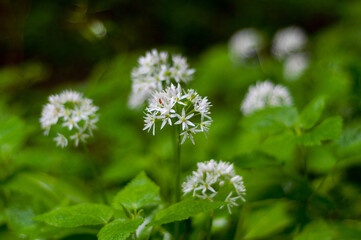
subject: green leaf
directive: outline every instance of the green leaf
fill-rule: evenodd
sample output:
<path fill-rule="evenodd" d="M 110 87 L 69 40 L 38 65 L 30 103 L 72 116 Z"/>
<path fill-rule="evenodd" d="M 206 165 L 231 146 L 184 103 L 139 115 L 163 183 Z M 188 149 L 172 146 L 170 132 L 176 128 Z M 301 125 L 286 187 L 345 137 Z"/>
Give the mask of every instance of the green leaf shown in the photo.
<path fill-rule="evenodd" d="M 37 216 L 33 218 L 34 220 L 41 221 L 53 226 L 58 227 L 75 227 L 89 225 L 99 225 L 107 223 L 113 215 L 113 210 L 109 207 L 105 205 L 88 203 L 78 205 L 59 208 L 47 213 Z"/>
<path fill-rule="evenodd" d="M 281 231 L 291 223 L 292 219 L 287 212 L 290 207 L 290 203 L 285 201 L 279 200 L 277 201 L 273 201 L 264 206 L 255 208 L 250 211 L 245 213 L 243 217 L 244 219 L 244 226 L 243 226 L 245 234 L 244 239 L 255 239 L 261 238 L 270 239 L 266 236 L 271 236 L 271 235 Z"/>
<path fill-rule="evenodd" d="M 173 222 L 175 221 L 179 221 L 187 219 L 192 216 L 196 215 L 200 213 L 210 211 L 214 209 L 219 208 L 225 204 L 222 202 L 211 202 L 208 200 L 199 200 L 192 199 L 188 200 L 182 201 L 171 206 L 158 212 L 156 216 L 151 225 L 160 225 Z"/>
<path fill-rule="evenodd" d="M 328 140 L 337 140 L 340 136 L 342 129 L 342 118 L 340 117 L 330 117 L 323 121 L 320 125 L 316 126 L 313 130 L 298 137 L 297 140 L 298 143 L 307 146 L 320 145 L 321 141 Z"/>
<path fill-rule="evenodd" d="M 277 107 L 275 108 L 268 108 L 258 111 L 253 114 L 242 119 L 242 125 L 245 129 L 249 129 L 255 131 L 261 131 L 265 133 L 271 133 L 283 131 L 285 129 L 294 125 L 297 119 L 298 115 L 296 108 L 292 107 Z"/>
<path fill-rule="evenodd" d="M 118 209 L 122 209 L 122 205 L 128 209 L 137 209 L 141 208 L 146 205 L 154 202 L 159 195 L 159 187 L 147 177 L 145 173 L 142 172 L 134 178 L 129 184 L 119 192 L 118 192 L 113 201 L 113 206 Z"/>
<path fill-rule="evenodd" d="M 308 104 L 303 110 L 300 115 L 298 119 L 298 126 L 304 129 L 309 129 L 313 127 L 317 122 L 319 120 L 325 105 L 325 98 L 323 97 L 317 97 Z"/>
<path fill-rule="evenodd" d="M 322 221 L 316 221 L 309 223 L 299 235 L 295 237 L 295 240 L 312 240 L 316 239 L 319 240 L 338 239 L 334 237 L 337 235 L 336 234 L 335 229 L 334 229 L 324 222 Z"/>
<path fill-rule="evenodd" d="M 139 226 L 143 223 L 144 219 L 138 218 L 136 219 L 130 220 L 118 219 L 106 225 L 102 228 L 98 234 L 98 239 L 101 240 L 124 240 L 128 238 L 132 232 L 135 232 Z"/>

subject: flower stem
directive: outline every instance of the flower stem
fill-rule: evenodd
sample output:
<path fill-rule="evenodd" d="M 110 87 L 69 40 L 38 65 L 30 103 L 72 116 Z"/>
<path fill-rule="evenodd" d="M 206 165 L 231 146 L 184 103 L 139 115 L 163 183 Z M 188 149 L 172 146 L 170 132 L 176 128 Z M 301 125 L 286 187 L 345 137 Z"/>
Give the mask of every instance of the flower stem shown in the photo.
<path fill-rule="evenodd" d="M 211 240 L 212 235 L 211 233 L 212 225 L 214 216 L 214 212 L 213 209 L 210 213 L 210 216 L 207 228 L 207 238 L 205 239 L 210 240 Z"/>
<path fill-rule="evenodd" d="M 107 198 L 105 194 L 104 187 L 104 186 L 100 179 L 100 174 L 97 168 L 92 160 L 89 161 L 93 177 L 95 179 L 96 183 L 97 190 L 100 192 L 102 199 L 103 203 L 105 204 L 109 204 Z M 88 157 L 90 155 L 89 150 L 85 144 L 83 144 L 84 154 L 85 152 L 86 157 Z"/>
<path fill-rule="evenodd" d="M 175 182 L 175 202 L 179 202 L 181 198 L 181 185 L 180 181 L 181 177 L 181 149 L 180 134 L 179 127 L 178 125 L 176 132 L 176 147 L 175 166 L 176 177 Z M 180 238 L 180 222 L 176 221 L 178 222 L 175 222 L 175 240 L 181 239 Z"/>

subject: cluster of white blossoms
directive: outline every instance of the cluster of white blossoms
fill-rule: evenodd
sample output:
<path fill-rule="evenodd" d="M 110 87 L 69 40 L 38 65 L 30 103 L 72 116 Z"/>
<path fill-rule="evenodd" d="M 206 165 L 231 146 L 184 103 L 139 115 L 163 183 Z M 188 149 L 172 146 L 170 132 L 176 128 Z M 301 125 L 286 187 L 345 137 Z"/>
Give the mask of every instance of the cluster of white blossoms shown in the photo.
<path fill-rule="evenodd" d="M 187 181 L 183 183 L 182 187 L 184 194 L 192 193 L 193 197 L 197 197 L 213 201 L 222 189 L 226 191 L 226 196 L 224 200 L 227 204 L 228 211 L 231 213 L 231 207 L 239 205 L 235 202 L 239 199 L 245 202 L 244 196 L 246 192 L 242 177 L 236 174 L 233 165 L 226 162 L 221 161 L 217 162 L 213 160 L 197 164 L 198 168 L 197 171 L 193 171 L 192 175 L 187 177 Z M 228 194 L 228 190 L 230 191 Z"/>
<path fill-rule="evenodd" d="M 272 53 L 279 59 L 283 59 L 292 54 L 296 52 L 301 51 L 305 46 L 307 42 L 307 36 L 306 34 L 301 28 L 292 26 L 293 27 L 288 27 L 284 29 L 279 30 L 274 37 L 272 47 Z"/>
<path fill-rule="evenodd" d="M 58 94 L 49 96 L 49 102 L 43 108 L 41 115 L 40 122 L 46 136 L 48 135 L 52 127 L 55 131 L 57 136 L 54 139 L 58 146 L 65 147 L 68 145 L 69 140 L 73 140 L 75 145 L 78 146 L 80 141 L 84 142 L 92 135 L 92 131 L 96 128 L 96 123 L 98 119 L 97 113 L 98 107 L 95 106 L 91 100 L 82 96 L 82 94 L 71 90 L 67 90 Z"/>
<path fill-rule="evenodd" d="M 231 38 L 229 42 L 229 47 L 231 56 L 237 60 L 244 60 L 248 58 L 253 57 L 260 51 L 263 46 L 263 39 L 261 34 L 258 30 L 250 28 L 249 28 L 238 31 Z"/>
<path fill-rule="evenodd" d="M 257 82 L 256 85 L 249 86 L 248 92 L 241 106 L 241 110 L 244 115 L 249 115 L 256 111 L 269 107 L 288 106 L 292 105 L 292 98 L 287 88 L 281 85 L 275 85 L 267 80 L 263 82 Z"/>
<path fill-rule="evenodd" d="M 307 54 L 303 53 L 297 53 L 291 55 L 285 60 L 284 65 L 283 74 L 285 79 L 292 81 L 297 80 L 304 72 L 308 67 L 309 63 L 309 58 Z"/>
<path fill-rule="evenodd" d="M 161 122 L 160 130 L 166 125 L 180 125 L 182 139 L 181 143 L 183 144 L 187 137 L 194 143 L 193 134 L 200 132 L 208 133 L 212 120 L 210 116 L 209 117 L 211 104 L 206 97 L 202 98 L 195 90 L 189 89 L 186 91 L 182 90 L 181 86 L 175 87 L 172 83 L 171 86 L 166 88 L 165 90 L 154 92 L 152 96 L 149 100 L 149 105 L 146 109 L 145 116 L 145 126 L 143 130 L 148 130 L 148 132 L 152 129 L 154 136 L 155 132 L 156 122 Z"/>
<path fill-rule="evenodd" d="M 172 55 L 171 60 L 167 52 L 159 52 L 154 49 L 150 52 L 147 52 L 145 56 L 140 57 L 138 61 L 138 66 L 134 68 L 131 74 L 132 82 L 132 91 L 128 103 L 131 108 L 135 108 L 143 104 L 148 99 L 149 99 L 154 91 L 160 91 L 172 83 L 180 83 L 182 82 L 187 83 L 192 80 L 195 70 L 189 68 L 186 58 L 185 58 L 180 55 Z"/>

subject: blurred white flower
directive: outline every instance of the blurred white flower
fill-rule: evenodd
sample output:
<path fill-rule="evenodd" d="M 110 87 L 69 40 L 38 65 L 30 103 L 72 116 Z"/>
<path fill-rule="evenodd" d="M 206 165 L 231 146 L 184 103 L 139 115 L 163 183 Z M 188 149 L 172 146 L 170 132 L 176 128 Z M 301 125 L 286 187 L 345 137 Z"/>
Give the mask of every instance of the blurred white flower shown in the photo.
<path fill-rule="evenodd" d="M 89 25 L 89 29 L 95 36 L 99 38 L 103 38 L 107 34 L 107 30 L 105 26 L 102 22 L 98 20 L 93 20 Z"/>
<path fill-rule="evenodd" d="M 172 83 L 171 86 L 161 91 L 155 91 L 149 101 L 149 105 L 146 109 L 145 118 L 145 125 L 143 130 L 148 130 L 148 132 L 152 129 L 154 136 L 155 134 L 155 125 L 157 121 L 161 121 L 161 129 L 166 125 L 181 125 L 182 144 L 188 137 L 194 145 L 193 133 L 202 132 L 207 133 L 212 121 L 210 115 L 209 117 L 211 104 L 206 97 L 202 98 L 199 94 L 192 89 L 183 91 L 180 85 L 176 88 Z"/>
<path fill-rule="evenodd" d="M 229 48 L 232 58 L 238 61 L 240 60 L 244 60 L 248 58 L 253 57 L 262 49 L 263 45 L 263 39 L 261 34 L 258 30 L 250 28 L 249 28 L 238 31 L 230 38 L 229 43 Z"/>
<path fill-rule="evenodd" d="M 234 170 L 233 164 L 221 161 L 217 162 L 213 160 L 197 164 L 198 168 L 197 171 L 193 171 L 192 175 L 187 177 L 187 181 L 182 184 L 182 188 L 185 195 L 192 192 L 193 197 L 197 197 L 213 201 L 218 194 L 222 188 L 230 191 L 225 198 L 220 200 L 225 201 L 230 214 L 231 212 L 231 206 L 238 206 L 237 202 L 238 198 L 245 202 L 244 196 L 246 192 L 242 177 L 236 174 Z"/>
<path fill-rule="evenodd" d="M 286 106 L 292 105 L 292 98 L 287 88 L 281 85 L 275 85 L 267 80 L 263 82 L 258 82 L 254 85 L 250 86 L 241 106 L 241 110 L 244 115 L 249 115 L 256 111 L 269 107 Z"/>
<path fill-rule="evenodd" d="M 307 35 L 301 28 L 293 26 L 289 27 L 279 30 L 274 37 L 272 45 L 272 53 L 279 59 L 283 59 L 289 55 L 298 51 L 302 50 L 305 46 L 307 42 Z"/>
<path fill-rule="evenodd" d="M 187 83 L 192 80 L 195 70 L 189 68 L 186 58 L 179 55 L 173 55 L 169 61 L 168 52 L 159 52 L 154 49 L 150 52 L 147 52 L 146 55 L 139 58 L 137 67 L 133 69 L 131 76 L 132 80 L 132 92 L 129 99 L 128 104 L 131 108 L 135 108 L 143 104 L 145 100 L 151 97 L 152 93 L 155 91 L 160 91 L 172 83 L 180 83 L 182 82 Z"/>
<path fill-rule="evenodd" d="M 60 93 L 49 97 L 49 102 L 43 108 L 40 120 L 41 126 L 44 130 L 45 135 L 48 135 L 52 127 L 55 128 L 56 134 L 57 135 L 54 139 L 58 146 L 65 147 L 68 145 L 68 140 L 74 140 L 74 145 L 78 147 L 79 141 L 85 142 L 92 134 L 92 130 L 96 129 L 96 123 L 98 120 L 97 113 L 98 107 L 94 106 L 91 100 L 83 97 L 82 94 L 71 90 L 67 90 Z"/>
<path fill-rule="evenodd" d="M 298 54 L 293 54 L 286 58 L 284 65 L 283 74 L 285 79 L 292 81 L 297 80 L 304 72 L 308 67 L 309 65 L 309 59 L 307 55 L 303 53 L 296 53 Z"/>

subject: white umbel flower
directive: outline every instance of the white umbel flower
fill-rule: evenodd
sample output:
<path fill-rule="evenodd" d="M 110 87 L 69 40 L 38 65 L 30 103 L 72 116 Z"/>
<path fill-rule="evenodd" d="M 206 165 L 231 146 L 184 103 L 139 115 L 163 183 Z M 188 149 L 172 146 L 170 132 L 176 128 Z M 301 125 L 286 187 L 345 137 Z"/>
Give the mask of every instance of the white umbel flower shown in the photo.
<path fill-rule="evenodd" d="M 253 57 L 262 49 L 263 45 L 263 39 L 261 34 L 258 30 L 250 28 L 249 28 L 238 31 L 230 38 L 229 45 L 229 47 L 230 53 L 233 59 L 238 60 L 244 60 L 248 58 Z"/>
<path fill-rule="evenodd" d="M 279 30 L 274 37 L 272 45 L 272 52 L 277 58 L 282 59 L 293 53 L 297 52 L 303 49 L 305 46 L 307 42 L 307 36 L 306 34 L 301 28 L 292 26 L 293 27 L 288 27 L 284 29 Z"/>
<path fill-rule="evenodd" d="M 189 68 L 186 58 L 185 58 L 180 55 L 174 55 L 170 58 L 167 52 L 159 52 L 154 49 L 150 52 L 147 52 L 145 56 L 140 57 L 138 61 L 138 66 L 134 68 L 131 74 L 132 82 L 132 92 L 129 99 L 128 104 L 131 108 L 135 108 L 143 104 L 148 99 L 149 99 L 154 91 L 160 91 L 172 83 L 180 83 L 182 82 L 187 83 L 192 80 L 195 70 Z"/>
<path fill-rule="evenodd" d="M 92 100 L 83 97 L 82 94 L 71 90 L 67 90 L 60 93 L 49 97 L 49 102 L 43 108 L 41 115 L 40 122 L 45 134 L 48 135 L 52 127 L 56 132 L 56 136 L 54 140 L 57 144 L 63 148 L 67 146 L 69 141 L 73 140 L 75 146 L 78 146 L 79 142 L 85 142 L 92 134 L 92 130 L 96 129 L 96 124 L 98 120 L 97 112 L 99 108 L 92 104 Z"/>
<path fill-rule="evenodd" d="M 283 74 L 285 79 L 289 81 L 294 81 L 301 77 L 304 72 L 308 67 L 309 63 L 309 59 L 307 55 L 308 54 L 300 53 L 296 53 L 298 54 L 293 54 L 286 58 L 284 65 Z"/>
<path fill-rule="evenodd" d="M 212 201 L 216 199 L 221 191 L 223 190 L 230 191 L 229 193 L 227 192 L 223 199 L 217 199 L 218 200 L 225 201 L 230 214 L 231 212 L 231 207 L 238 206 L 237 200 L 240 199 L 245 202 L 244 196 L 246 192 L 242 177 L 236 174 L 234 170 L 233 164 L 221 161 L 217 162 L 213 160 L 197 164 L 198 168 L 197 171 L 193 171 L 192 175 L 187 177 L 187 181 L 182 184 L 182 188 L 185 195 L 192 192 L 192 196 L 195 197 L 211 200 Z"/>
<path fill-rule="evenodd" d="M 248 92 L 241 106 L 241 110 L 244 115 L 249 115 L 256 111 L 269 107 L 288 106 L 292 105 L 292 98 L 287 88 L 281 85 L 275 85 L 267 80 L 263 82 L 257 82 L 256 85 L 249 86 Z"/>
<path fill-rule="evenodd" d="M 212 120 L 210 116 L 210 109 L 211 105 L 207 98 L 199 96 L 198 93 L 191 89 L 183 91 L 180 85 L 176 88 L 172 83 L 171 86 L 162 91 L 155 91 L 149 101 L 149 105 L 146 109 L 144 121 L 145 123 L 143 130 L 152 130 L 154 136 L 155 134 L 155 128 L 156 122 L 161 121 L 161 129 L 166 125 L 180 125 L 180 136 L 182 136 L 182 144 L 188 137 L 194 145 L 193 134 L 200 132 L 208 133 Z"/>

